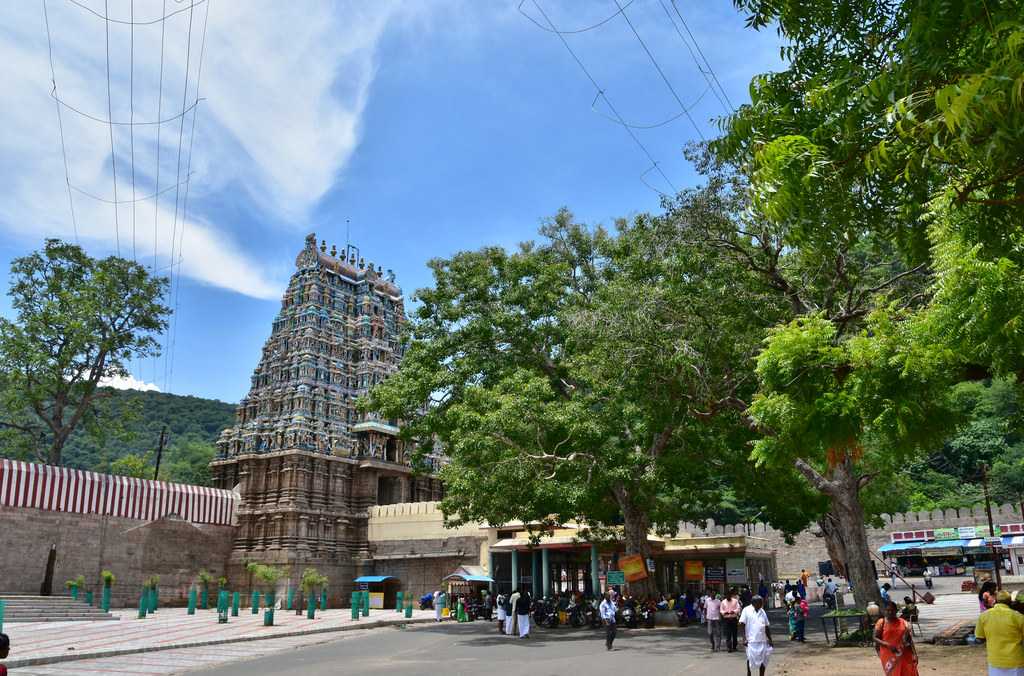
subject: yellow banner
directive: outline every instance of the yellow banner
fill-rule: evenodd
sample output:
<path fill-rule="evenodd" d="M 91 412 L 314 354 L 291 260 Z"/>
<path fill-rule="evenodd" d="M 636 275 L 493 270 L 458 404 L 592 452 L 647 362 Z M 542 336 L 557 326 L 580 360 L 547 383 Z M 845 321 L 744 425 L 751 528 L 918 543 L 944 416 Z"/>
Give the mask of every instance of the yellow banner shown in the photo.
<path fill-rule="evenodd" d="M 642 556 L 636 555 L 620 557 L 619 562 L 619 567 L 624 573 L 627 582 L 633 582 L 647 578 L 647 574 L 645 562 Z"/>

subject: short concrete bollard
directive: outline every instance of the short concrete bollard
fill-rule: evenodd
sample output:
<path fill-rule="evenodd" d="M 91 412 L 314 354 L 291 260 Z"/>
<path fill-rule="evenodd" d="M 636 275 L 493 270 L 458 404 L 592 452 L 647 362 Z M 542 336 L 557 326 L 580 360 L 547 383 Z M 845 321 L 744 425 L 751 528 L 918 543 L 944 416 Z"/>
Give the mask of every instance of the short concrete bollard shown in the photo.
<path fill-rule="evenodd" d="M 251 595 L 251 613 L 256 616 L 259 612 L 259 592 L 253 591 Z"/>
<path fill-rule="evenodd" d="M 196 590 L 193 586 L 189 591 L 188 598 L 187 615 L 194 615 L 196 610 L 197 598 L 197 594 Z"/>
<path fill-rule="evenodd" d="M 234 617 L 238 617 L 239 613 L 240 599 L 240 593 L 236 591 L 232 596 L 232 602 L 231 615 Z"/>

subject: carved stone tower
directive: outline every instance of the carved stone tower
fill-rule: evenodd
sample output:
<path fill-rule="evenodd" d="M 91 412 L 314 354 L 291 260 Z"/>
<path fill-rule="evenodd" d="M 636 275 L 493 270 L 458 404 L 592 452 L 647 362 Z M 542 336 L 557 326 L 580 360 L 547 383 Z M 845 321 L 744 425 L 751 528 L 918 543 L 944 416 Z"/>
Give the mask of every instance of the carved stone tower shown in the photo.
<path fill-rule="evenodd" d="M 238 524 L 228 574 L 233 583 L 245 581 L 245 564 L 252 561 L 284 567 L 294 588 L 305 567 L 315 567 L 330 578 L 331 595 L 345 600 L 368 555 L 367 510 L 372 505 L 441 499 L 441 482 L 429 476 L 414 476 L 396 422 L 358 413 L 355 400 L 396 369 L 402 353 L 398 335 L 405 320 L 402 294 L 390 270 L 385 274 L 359 257 L 355 246 L 342 253 L 317 246 L 315 234 L 308 235 L 252 379 L 250 393 L 238 404 L 236 425 L 224 431 L 218 441 L 218 456 L 211 465 L 215 486 L 239 491 Z"/>

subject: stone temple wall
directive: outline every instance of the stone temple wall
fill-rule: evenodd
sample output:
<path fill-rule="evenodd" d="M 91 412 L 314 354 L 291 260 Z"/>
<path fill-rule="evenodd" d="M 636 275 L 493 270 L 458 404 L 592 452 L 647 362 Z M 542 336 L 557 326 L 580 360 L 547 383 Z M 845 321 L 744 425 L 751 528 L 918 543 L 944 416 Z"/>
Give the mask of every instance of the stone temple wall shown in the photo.
<path fill-rule="evenodd" d="M 778 571 L 781 577 L 794 577 L 803 569 L 816 572 L 818 562 L 828 560 L 824 540 L 817 534 L 817 527 L 812 527 L 798 534 L 793 544 L 787 544 L 781 532 L 762 522 L 747 524 L 721 525 L 709 520 L 706 525 L 687 523 L 680 524 L 680 530 L 698 535 L 750 534 L 769 540 L 769 547 L 776 550 Z M 890 533 L 894 531 L 987 525 L 987 517 L 983 505 L 971 508 L 902 513 L 882 516 L 884 524 L 882 528 L 868 528 L 868 544 L 874 550 L 891 541 Z M 1020 505 L 1007 504 L 992 506 L 994 525 L 1024 522 Z"/>
<path fill-rule="evenodd" d="M 109 569 L 117 578 L 112 597 L 113 607 L 136 606 L 143 581 L 153 575 L 160 575 L 160 597 L 163 604 L 185 605 L 188 589 L 200 569 L 205 569 L 216 578 L 224 574 L 224 567 L 231 550 L 234 527 L 221 525 L 194 524 L 171 517 L 151 521 L 0 506 L 0 592 L 39 593 L 51 544 L 57 546 L 57 555 L 53 581 L 53 594 L 66 594 L 65 581 L 83 575 L 98 597 L 101 570 Z"/>

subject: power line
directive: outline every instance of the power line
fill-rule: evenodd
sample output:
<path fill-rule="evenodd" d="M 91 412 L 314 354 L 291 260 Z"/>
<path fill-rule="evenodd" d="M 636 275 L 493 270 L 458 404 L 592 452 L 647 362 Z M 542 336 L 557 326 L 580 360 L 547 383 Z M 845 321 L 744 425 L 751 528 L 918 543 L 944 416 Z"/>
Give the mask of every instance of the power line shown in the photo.
<path fill-rule="evenodd" d="M 553 22 L 540 6 L 537 0 L 532 0 L 534 5 L 559 39 L 600 96 L 612 112 L 617 122 L 623 126 L 633 141 L 641 150 L 675 194 L 676 190 L 674 185 L 645 146 L 630 127 L 626 123 L 622 116 L 614 106 L 610 99 L 569 44 L 564 35 L 558 31 Z"/>
<path fill-rule="evenodd" d="M 137 261 L 136 250 L 136 194 L 134 152 L 134 0 L 130 1 L 130 15 L 133 23 L 130 27 L 130 120 L 133 124 L 129 126 L 130 138 L 130 151 L 132 198 L 131 222 L 132 234 L 132 255 L 133 261 Z"/>
<path fill-rule="evenodd" d="M 701 68 L 700 63 L 697 63 L 698 68 L 704 75 L 707 80 L 708 73 L 721 92 L 728 113 L 732 113 L 735 109 L 731 102 L 726 91 L 722 86 L 710 63 L 704 54 L 700 46 L 681 13 L 675 0 L 670 0 L 675 12 L 691 40 L 705 66 L 707 71 Z M 678 34 L 680 32 L 669 14 L 670 21 Z M 667 8 L 665 8 L 662 0 L 659 0 L 665 10 L 667 15 Z M 682 39 L 681 32 L 679 37 Z M 687 42 L 683 40 L 684 44 Z M 720 102 L 723 100 L 719 98 Z"/>
<path fill-rule="evenodd" d="M 158 230 L 159 200 L 160 191 L 159 187 L 160 179 L 160 151 L 161 145 L 160 141 L 162 125 L 157 125 L 156 157 L 156 191 L 154 197 L 154 228 L 153 251 L 153 261 L 150 273 L 155 275 L 159 241 Z M 158 93 L 158 121 L 162 113 L 162 89 L 164 65 L 166 20 L 161 23 L 160 63 Z M 153 382 L 156 382 L 158 358 L 154 353 L 153 358 Z M 166 1 L 163 0 L 162 11 L 162 16 L 166 19 Z"/>
<path fill-rule="evenodd" d="M 74 184 L 70 184 L 70 188 L 76 192 L 99 202 L 114 205 L 135 204 L 148 201 L 157 197 L 158 195 L 166 193 L 189 181 L 191 177 L 187 176 L 180 184 L 171 185 L 166 187 L 158 192 L 156 192 L 129 200 L 120 200 L 116 202 L 110 199 L 105 198 L 88 191 Z"/>
<path fill-rule="evenodd" d="M 76 246 L 79 243 L 77 225 L 71 188 L 68 163 L 63 128 L 62 118 L 59 100 L 56 105 L 59 132 L 65 173 L 65 179 Z M 48 45 L 49 60 L 51 71 L 52 94 L 56 100 L 56 83 L 52 47 L 52 41 L 47 9 L 46 0 L 42 0 Z"/>
<path fill-rule="evenodd" d="M 100 14 L 88 6 L 77 0 L 69 0 L 67 1 L 107 22 L 125 25 L 146 26 L 154 24 L 163 21 L 183 12 L 188 11 L 201 4 L 207 2 L 207 0 L 197 0 L 189 5 L 179 9 L 169 14 L 166 13 L 166 2 L 164 5 L 164 12 L 161 18 L 148 21 L 143 21 L 137 22 L 120 20 L 109 17 L 109 13 L 105 8 L 105 14 Z"/>
<path fill-rule="evenodd" d="M 185 231 L 187 224 L 187 206 L 191 183 L 186 180 L 185 191 L 182 207 L 182 222 L 179 247 L 178 271 L 174 293 L 173 320 L 170 353 L 170 372 L 167 385 L 169 392 L 173 385 L 174 363 L 177 330 L 180 323 L 177 319 L 179 310 L 180 287 L 182 255 Z M 206 4 L 196 82 L 196 98 L 199 99 L 202 69 L 205 51 L 205 40 L 208 26 L 210 1 Z M 191 160 L 195 135 L 196 122 L 198 115 L 198 107 L 192 114 L 192 125 L 186 170 L 186 176 L 191 175 Z"/>
<path fill-rule="evenodd" d="M 628 25 L 636 38 L 673 96 L 702 141 L 706 139 L 691 115 L 687 107 L 683 102 L 658 62 L 640 35 L 624 9 L 619 3 L 619 0 L 613 0 L 621 15 Z"/>
<path fill-rule="evenodd" d="M 115 233 L 117 255 L 120 256 L 118 209 L 116 205 L 117 196 L 116 154 L 114 145 L 113 126 L 108 124 L 109 129 L 111 150 L 111 158 L 113 182 Z M 109 40 L 109 20 L 105 24 L 106 52 L 106 68 L 107 88 L 108 110 L 108 119 L 113 120 L 111 98 L 110 71 Z M 108 7 L 108 0 L 104 0 L 105 6 L 105 14 L 109 14 Z"/>
<path fill-rule="evenodd" d="M 627 7 L 631 5 L 636 0 L 629 0 L 624 6 L 614 13 L 606 18 L 592 25 L 580 29 L 570 30 L 554 30 L 544 26 L 537 21 L 531 16 L 525 12 L 522 8 L 527 0 L 521 0 L 517 8 L 519 12 L 536 26 L 541 29 L 548 32 L 565 35 L 574 34 L 578 34 L 590 31 L 600 27 L 614 19 L 617 16 Z"/>
<path fill-rule="evenodd" d="M 84 111 L 68 103 L 59 97 L 52 91 L 51 96 L 62 106 L 81 116 L 104 125 L 125 126 L 159 126 L 179 119 L 192 110 L 202 99 L 198 100 L 186 108 L 184 113 L 177 113 L 167 118 L 161 119 L 159 117 L 155 120 L 149 121 L 120 121 L 98 117 Z"/>
<path fill-rule="evenodd" d="M 626 123 L 626 126 L 632 129 L 643 130 L 648 130 L 658 128 L 669 124 L 677 120 L 686 115 L 687 110 L 691 110 L 698 105 L 712 88 L 709 84 L 702 92 L 689 106 L 688 108 L 659 122 L 647 124 L 631 123 Z M 599 97 L 597 95 L 591 105 L 591 110 L 605 119 L 619 125 L 619 121 L 599 111 L 595 105 Z"/>

